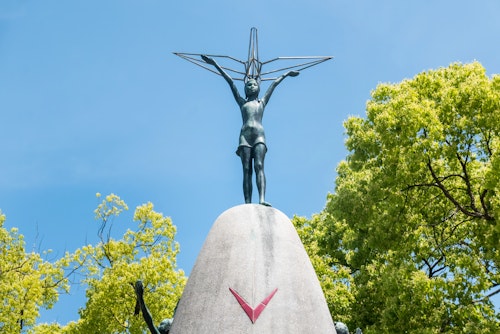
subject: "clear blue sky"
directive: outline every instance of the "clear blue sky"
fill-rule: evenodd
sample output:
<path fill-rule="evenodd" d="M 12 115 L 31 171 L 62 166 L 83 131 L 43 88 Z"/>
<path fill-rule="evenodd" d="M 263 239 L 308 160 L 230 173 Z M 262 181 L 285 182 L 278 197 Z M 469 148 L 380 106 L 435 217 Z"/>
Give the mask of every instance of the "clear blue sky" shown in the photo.
<path fill-rule="evenodd" d="M 131 211 L 117 222 L 126 228 L 134 207 L 151 200 L 156 210 L 171 217 L 178 230 L 177 239 L 182 247 L 177 264 L 188 273 L 213 222 L 224 210 L 243 202 L 241 164 L 235 153 L 241 121 L 238 108 L 224 79 L 172 55 L 174 51 L 230 55 L 242 59 L 246 59 L 250 27 L 258 27 L 260 56 L 263 60 L 279 56 L 334 55 L 333 60 L 302 72 L 299 77 L 286 79 L 276 90 L 266 110 L 264 121 L 269 152 L 266 158 L 267 200 L 290 217 L 295 214 L 309 216 L 322 210 L 328 193 L 333 191 L 336 165 L 346 156 L 342 122 L 351 115 L 363 115 L 370 91 L 380 82 L 398 82 L 425 70 L 446 66 L 453 62 L 480 61 L 490 74 L 500 73 L 500 2 L 496 0 L 417 0 L 350 1 L 346 0 L 167 1 L 153 0 L 68 1 L 0 0 L 0 209 L 7 215 L 6 228 L 17 226 L 25 236 L 28 250 L 54 249 L 53 258 L 96 240 L 97 225 L 92 213 L 98 203 L 94 193 L 116 193 L 129 204 Z M 77 310 L 85 301 L 82 289 L 75 289 L 51 311 L 43 313 L 42 321 L 65 323 L 78 318 Z"/>

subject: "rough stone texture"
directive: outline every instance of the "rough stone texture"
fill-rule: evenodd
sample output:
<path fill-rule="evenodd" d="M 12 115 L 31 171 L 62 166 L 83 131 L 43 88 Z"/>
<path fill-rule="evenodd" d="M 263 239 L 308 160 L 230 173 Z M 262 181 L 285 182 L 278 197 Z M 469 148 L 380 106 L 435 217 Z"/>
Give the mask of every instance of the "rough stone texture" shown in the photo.
<path fill-rule="evenodd" d="M 208 333 L 229 334 L 249 333 L 274 334 L 335 334 L 334 325 L 316 275 L 302 244 L 290 220 L 281 212 L 273 208 L 252 204 L 245 204 L 227 210 L 217 219 L 207 237 L 190 276 L 176 312 L 171 334 L 204 334 Z M 277 292 L 253 324 L 228 288 L 235 290 L 254 309 L 277 288 Z"/>

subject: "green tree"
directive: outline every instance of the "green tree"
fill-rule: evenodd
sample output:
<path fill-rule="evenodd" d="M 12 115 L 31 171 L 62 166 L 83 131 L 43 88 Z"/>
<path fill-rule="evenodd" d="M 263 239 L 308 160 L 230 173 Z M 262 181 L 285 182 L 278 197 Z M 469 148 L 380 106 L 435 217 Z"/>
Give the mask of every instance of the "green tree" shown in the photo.
<path fill-rule="evenodd" d="M 173 317 L 173 311 L 185 285 L 186 279 L 183 271 L 176 268 L 176 256 L 179 251 L 179 245 L 174 240 L 176 229 L 169 218 L 153 210 L 153 205 L 148 203 L 136 208 L 133 220 L 139 225 L 135 231 L 128 229 L 120 240 L 110 237 L 114 219 L 124 210 L 128 209 L 126 203 L 117 196 L 112 194 L 105 197 L 95 211 L 96 219 L 101 223 L 98 232 L 100 242 L 96 245 L 87 245 L 66 256 L 66 260 L 83 278 L 82 282 L 87 286 L 87 304 L 79 311 L 80 319 L 62 328 L 55 325 L 43 325 L 38 328 L 40 333 L 53 331 L 67 333 L 143 333 L 147 328 L 141 314 L 136 311 L 136 296 L 132 285 L 138 280 L 142 280 L 145 288 L 144 298 L 157 324 L 163 319 Z"/>
<path fill-rule="evenodd" d="M 355 299 L 350 305 L 350 327 L 363 327 L 365 333 L 496 333 L 500 332 L 499 319 L 490 298 L 500 291 L 499 255 L 500 178 L 500 76 L 488 77 L 480 63 L 453 64 L 446 68 L 424 72 L 396 84 L 380 84 L 372 93 L 372 98 L 367 102 L 367 118 L 351 117 L 346 122 L 348 158 L 338 165 L 335 193 L 329 195 L 325 209 L 316 221 L 310 222 L 315 232 L 316 254 L 324 258 L 331 258 L 349 269 L 352 279 L 350 290 Z"/>
<path fill-rule="evenodd" d="M 60 262 L 52 263 L 44 260 L 38 252 L 26 252 L 23 234 L 18 233 L 16 227 L 9 230 L 4 228 L 5 217 L 0 210 L 0 333 L 24 333 L 34 325 L 41 308 L 50 309 L 57 300 L 60 292 L 68 291 L 68 282 L 64 275 L 63 267 Z"/>

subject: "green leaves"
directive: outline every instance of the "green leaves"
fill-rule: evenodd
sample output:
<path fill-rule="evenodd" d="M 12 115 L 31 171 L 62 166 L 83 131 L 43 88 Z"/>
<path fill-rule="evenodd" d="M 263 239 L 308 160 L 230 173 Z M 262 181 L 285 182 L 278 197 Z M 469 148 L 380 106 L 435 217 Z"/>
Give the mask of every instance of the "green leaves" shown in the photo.
<path fill-rule="evenodd" d="M 76 333 L 114 333 L 118 332 L 141 333 L 147 328 L 141 315 L 134 315 L 136 300 L 133 284 L 138 280 L 142 280 L 145 286 L 145 300 L 157 324 L 165 318 L 173 318 L 173 311 L 181 294 L 186 281 L 183 271 L 176 268 L 176 256 L 179 251 L 179 246 L 174 240 L 176 229 L 169 218 L 155 211 L 151 202 L 136 208 L 134 218 L 138 228 L 134 231 L 128 229 L 121 239 L 115 240 L 110 236 L 112 217 L 117 217 L 124 210 L 129 208 L 118 196 L 111 194 L 105 198 L 96 210 L 96 218 L 100 220 L 100 243 L 83 247 L 72 254 L 67 255 L 79 270 L 79 274 L 83 276 L 83 281 L 87 286 L 87 305 L 79 311 L 81 317 L 72 330 Z"/>
<path fill-rule="evenodd" d="M 44 260 L 41 255 L 35 252 L 26 252 L 23 237 L 14 227 L 9 231 L 4 228 L 5 216 L 0 212 L 0 304 L 0 333 L 19 333 L 34 325 L 41 308 L 50 309 L 58 299 L 59 292 L 68 290 L 68 282 L 64 276 L 64 272 L 59 262 L 54 264 Z"/>
<path fill-rule="evenodd" d="M 294 217 L 292 221 L 303 243 L 318 277 L 331 313 L 337 315 L 334 321 L 341 321 L 347 324 L 351 319 L 351 304 L 354 300 L 351 272 L 347 267 L 343 265 L 335 255 L 327 254 L 322 250 L 326 230 L 321 230 L 320 224 L 322 217 L 315 216 L 309 221 L 302 217 Z"/>
<path fill-rule="evenodd" d="M 135 314 L 136 296 L 133 285 L 137 280 L 142 280 L 145 288 L 144 298 L 156 324 L 160 323 L 163 319 L 173 317 L 173 312 L 186 282 L 184 272 L 176 268 L 176 257 L 179 251 L 179 245 L 174 240 L 176 229 L 171 220 L 154 210 L 153 204 L 147 203 L 136 208 L 134 218 L 135 230 L 129 229 L 118 239 L 113 238 L 112 227 L 122 212 L 128 210 L 127 204 L 117 195 L 111 194 L 104 197 L 94 212 L 99 225 L 98 232 L 100 242 L 83 246 L 52 263 L 44 260 L 40 254 L 33 252 L 29 253 L 25 251 L 23 236 L 19 234 L 16 229 L 6 230 L 3 226 L 6 217 L 0 212 L 0 300 L 0 333 L 7 333 L 107 333 L 143 333 L 147 328 L 141 314 Z M 83 285 L 86 289 L 87 301 L 85 307 L 80 309 L 80 320 L 64 325 L 58 324 L 35 324 L 41 308 L 51 308 L 57 300 L 60 292 L 68 292 L 71 283 Z"/>
<path fill-rule="evenodd" d="M 350 326 L 364 328 L 366 333 L 462 333 L 464 328 L 479 329 L 481 333 L 498 333 L 500 320 L 488 298 L 500 291 L 499 256 L 500 164 L 499 160 L 500 136 L 500 86 L 498 77 L 489 78 L 478 62 L 469 64 L 453 64 L 448 67 L 422 73 L 396 84 L 380 84 L 372 93 L 372 98 L 367 104 L 367 118 L 351 117 L 345 123 L 349 156 L 338 165 L 335 193 L 330 195 L 324 212 L 309 222 L 314 228 L 314 238 L 302 239 L 318 248 L 312 252 L 324 258 L 334 259 L 350 272 L 349 290 L 352 294 Z M 344 314 L 332 313 L 336 320 Z"/>

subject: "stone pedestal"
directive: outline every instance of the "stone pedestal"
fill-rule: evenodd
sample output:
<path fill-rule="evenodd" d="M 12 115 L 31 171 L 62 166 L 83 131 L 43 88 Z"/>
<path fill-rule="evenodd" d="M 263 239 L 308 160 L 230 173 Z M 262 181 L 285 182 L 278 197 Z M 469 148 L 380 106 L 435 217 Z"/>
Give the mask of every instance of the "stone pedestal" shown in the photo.
<path fill-rule="evenodd" d="M 210 333 L 225 334 L 335 334 L 334 325 L 316 275 L 302 244 L 290 220 L 281 212 L 273 208 L 254 204 L 245 204 L 226 210 L 215 222 L 204 244 L 189 278 L 175 315 L 171 334 L 206 334 Z"/>

